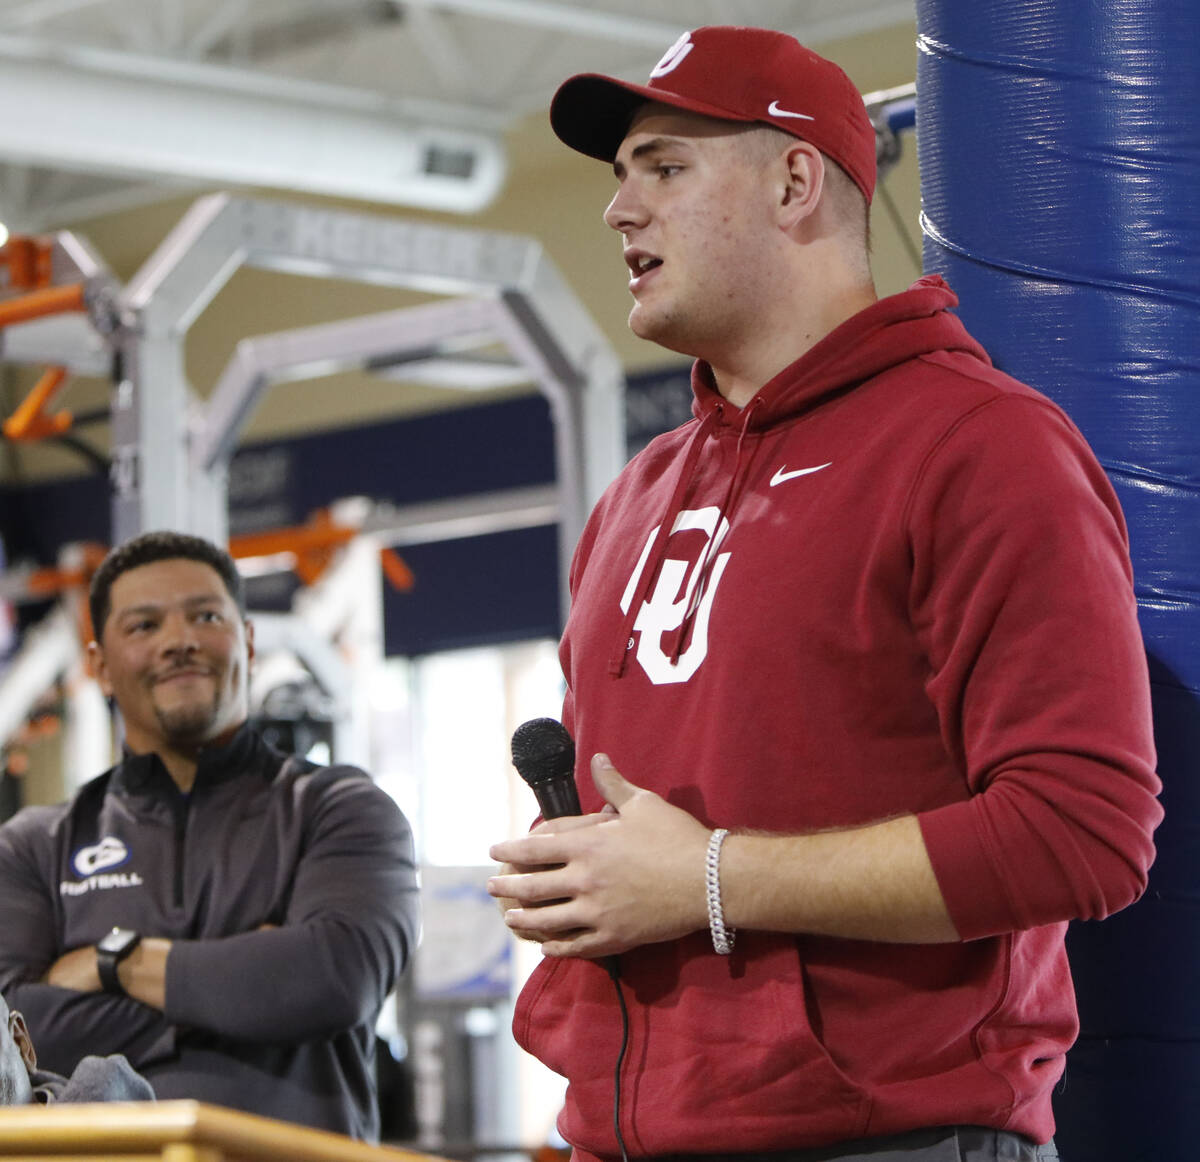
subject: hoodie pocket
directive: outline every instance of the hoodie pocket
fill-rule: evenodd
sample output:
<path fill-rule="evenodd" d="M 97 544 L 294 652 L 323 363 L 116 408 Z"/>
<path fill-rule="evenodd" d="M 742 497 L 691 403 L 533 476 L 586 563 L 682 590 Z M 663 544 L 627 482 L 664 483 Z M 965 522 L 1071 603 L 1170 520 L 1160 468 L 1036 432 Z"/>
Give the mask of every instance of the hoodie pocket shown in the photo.
<path fill-rule="evenodd" d="M 716 956 L 705 932 L 677 942 L 644 947 L 622 956 L 622 985 L 629 1010 L 630 1038 L 622 1074 L 622 1128 L 630 1149 L 638 1153 L 736 1152 L 769 1148 L 781 1141 L 820 1143 L 863 1135 L 872 1108 L 866 1093 L 839 1070 L 810 1025 L 802 965 L 792 936 L 741 932 L 733 956 Z M 525 987 L 513 1019 L 517 1042 L 569 1080 L 566 1122 L 575 1145 L 600 1153 L 612 1152 L 613 1071 L 621 1043 L 620 1016 L 613 983 L 599 965 L 577 961 L 542 962 Z"/>
<path fill-rule="evenodd" d="M 675 1035 L 675 1054 L 648 1047 L 649 1061 L 657 1064 L 664 1079 L 674 1074 L 672 1105 L 690 1122 L 708 1127 L 707 1141 L 717 1132 L 724 1138 L 709 1149 L 767 1149 L 781 1141 L 815 1144 L 863 1135 L 872 1110 L 867 1094 L 835 1063 L 810 1020 L 810 1000 L 796 938 L 783 934 L 741 932 L 732 957 L 714 955 L 707 933 L 700 934 L 697 951 L 681 969 L 678 993 L 663 1010 Z M 655 1038 L 653 1023 L 647 1036 Z M 661 1046 L 668 1037 L 656 1037 Z"/>

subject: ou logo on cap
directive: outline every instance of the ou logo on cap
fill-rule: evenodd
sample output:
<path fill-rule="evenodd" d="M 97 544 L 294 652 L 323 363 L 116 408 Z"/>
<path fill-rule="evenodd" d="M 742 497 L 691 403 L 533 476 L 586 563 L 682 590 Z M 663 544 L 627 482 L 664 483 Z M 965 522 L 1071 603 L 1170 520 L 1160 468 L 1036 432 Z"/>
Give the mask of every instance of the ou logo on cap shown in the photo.
<path fill-rule="evenodd" d="M 653 79 L 667 75 L 678 67 L 690 52 L 694 46 L 690 39 L 690 31 L 684 33 L 667 51 L 651 72 L 649 77 Z"/>

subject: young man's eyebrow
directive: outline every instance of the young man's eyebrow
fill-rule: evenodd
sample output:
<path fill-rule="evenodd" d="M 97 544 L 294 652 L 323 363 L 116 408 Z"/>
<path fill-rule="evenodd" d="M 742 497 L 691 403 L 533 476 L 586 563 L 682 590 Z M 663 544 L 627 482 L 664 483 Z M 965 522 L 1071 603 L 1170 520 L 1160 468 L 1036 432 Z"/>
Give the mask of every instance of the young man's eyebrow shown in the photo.
<path fill-rule="evenodd" d="M 640 160 L 649 155 L 660 152 L 670 148 L 687 148 L 687 143 L 685 139 L 671 136 L 657 136 L 638 145 L 630 152 L 630 162 Z M 614 174 L 618 179 L 624 175 L 626 168 L 622 162 L 614 159 L 613 168 Z"/>

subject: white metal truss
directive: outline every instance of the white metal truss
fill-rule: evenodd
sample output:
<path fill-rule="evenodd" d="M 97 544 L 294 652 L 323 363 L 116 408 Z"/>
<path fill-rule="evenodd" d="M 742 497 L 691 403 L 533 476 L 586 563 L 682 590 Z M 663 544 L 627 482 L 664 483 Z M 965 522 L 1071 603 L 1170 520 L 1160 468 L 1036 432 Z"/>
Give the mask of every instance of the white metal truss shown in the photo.
<path fill-rule="evenodd" d="M 465 342 L 499 343 L 549 399 L 555 424 L 564 560 L 580 534 L 588 509 L 624 461 L 623 374 L 614 351 L 535 239 L 496 232 L 444 227 L 367 215 L 219 195 L 199 199 L 118 296 L 120 373 L 111 412 L 115 542 L 151 527 L 181 527 L 222 542 L 226 536 L 225 473 L 238 434 L 266 383 L 352 365 L 382 365 L 414 354 L 423 359 L 460 355 Z M 241 265 L 372 282 L 455 296 L 446 301 L 242 342 L 207 405 L 193 397 L 183 367 L 183 339 L 189 326 L 237 269 Z"/>

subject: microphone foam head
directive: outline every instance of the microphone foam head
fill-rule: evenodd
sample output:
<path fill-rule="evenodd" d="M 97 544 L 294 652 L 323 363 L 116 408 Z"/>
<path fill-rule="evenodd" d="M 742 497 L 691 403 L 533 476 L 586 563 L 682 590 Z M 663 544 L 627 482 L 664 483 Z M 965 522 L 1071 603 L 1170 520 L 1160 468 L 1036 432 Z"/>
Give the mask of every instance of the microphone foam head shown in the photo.
<path fill-rule="evenodd" d="M 511 748 L 513 765 L 526 783 L 532 786 L 574 775 L 575 747 L 570 735 L 559 721 L 549 718 L 540 718 L 527 721 L 518 727 L 513 734 Z"/>

